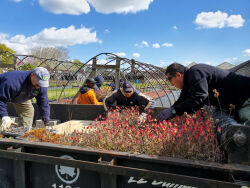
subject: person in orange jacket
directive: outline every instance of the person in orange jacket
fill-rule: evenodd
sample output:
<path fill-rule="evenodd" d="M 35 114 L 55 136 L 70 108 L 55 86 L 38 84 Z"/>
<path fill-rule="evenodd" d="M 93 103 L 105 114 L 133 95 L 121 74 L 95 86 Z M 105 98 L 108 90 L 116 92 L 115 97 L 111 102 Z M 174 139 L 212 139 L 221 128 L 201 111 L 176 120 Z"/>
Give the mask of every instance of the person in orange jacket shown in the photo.
<path fill-rule="evenodd" d="M 95 95 L 94 89 L 93 89 L 96 82 L 93 78 L 88 78 L 86 81 L 86 85 L 85 85 L 80 88 L 80 92 L 78 96 L 77 103 L 78 104 L 91 104 L 100 105 L 104 104 L 102 102 L 98 102 L 97 98 L 96 97 L 96 93 Z"/>

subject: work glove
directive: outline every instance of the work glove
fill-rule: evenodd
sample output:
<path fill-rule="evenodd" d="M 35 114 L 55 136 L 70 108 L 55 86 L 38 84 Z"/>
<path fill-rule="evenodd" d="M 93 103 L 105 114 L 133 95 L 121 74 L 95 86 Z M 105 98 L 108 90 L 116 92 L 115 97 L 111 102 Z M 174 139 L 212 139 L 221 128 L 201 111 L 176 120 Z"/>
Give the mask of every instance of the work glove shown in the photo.
<path fill-rule="evenodd" d="M 173 111 L 174 108 L 172 107 L 169 108 L 164 110 L 159 113 L 156 118 L 159 122 L 160 121 L 166 120 L 172 117 L 173 115 L 172 111 Z"/>
<path fill-rule="evenodd" d="M 14 124 L 16 123 L 12 120 L 11 119 L 9 116 L 4 116 L 3 118 L 2 116 L 1 127 L 1 131 L 5 131 L 9 129 L 10 128 L 12 124 Z"/>
<path fill-rule="evenodd" d="M 141 124 L 144 119 L 144 122 L 147 118 L 147 114 L 145 113 L 141 113 L 141 115 L 139 117 L 139 121 Z"/>

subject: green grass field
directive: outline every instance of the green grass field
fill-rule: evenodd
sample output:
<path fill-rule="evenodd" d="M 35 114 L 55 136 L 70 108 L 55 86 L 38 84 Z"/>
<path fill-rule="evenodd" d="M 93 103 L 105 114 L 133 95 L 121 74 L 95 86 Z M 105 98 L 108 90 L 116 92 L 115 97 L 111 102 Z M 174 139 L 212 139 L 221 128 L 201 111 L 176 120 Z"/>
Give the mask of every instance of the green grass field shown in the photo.
<path fill-rule="evenodd" d="M 74 96 L 75 96 L 75 95 L 79 89 L 80 88 L 72 88 L 70 89 L 64 89 L 63 93 L 62 94 L 61 93 L 62 91 L 62 89 L 60 89 L 48 90 L 48 97 L 50 101 L 55 100 L 57 100 L 59 98 L 60 94 L 61 94 L 61 98 L 70 98 Z"/>

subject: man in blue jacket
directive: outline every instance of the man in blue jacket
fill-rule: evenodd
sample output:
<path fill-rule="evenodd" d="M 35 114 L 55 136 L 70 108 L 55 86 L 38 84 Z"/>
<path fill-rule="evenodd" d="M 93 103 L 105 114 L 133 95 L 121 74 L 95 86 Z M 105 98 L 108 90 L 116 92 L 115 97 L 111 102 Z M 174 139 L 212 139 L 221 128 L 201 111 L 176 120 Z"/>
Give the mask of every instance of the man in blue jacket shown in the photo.
<path fill-rule="evenodd" d="M 8 115 L 7 108 L 7 102 L 12 102 L 15 107 L 20 119 L 20 123 L 25 127 L 31 127 L 33 123 L 34 109 L 30 99 L 36 97 L 38 107 L 43 120 L 44 124 L 48 124 L 50 120 L 50 113 L 49 102 L 47 94 L 47 88 L 49 85 L 49 81 L 50 75 L 46 68 L 38 67 L 32 71 L 13 71 L 5 73 L 0 75 L 0 118 L 2 119 L 1 124 L 1 130 L 6 130 L 10 127 L 12 123 L 14 123 Z"/>
<path fill-rule="evenodd" d="M 199 64 L 195 65 L 188 69 L 184 66 L 178 63 L 174 63 L 167 67 L 166 74 L 167 78 L 173 86 L 177 88 L 182 90 L 179 99 L 168 109 L 164 110 L 157 115 L 157 120 L 160 121 L 168 119 L 176 115 L 181 115 L 185 112 L 192 113 L 198 110 L 205 105 L 212 105 L 221 109 L 228 112 L 230 108 L 234 107 L 237 113 L 236 113 L 238 117 L 236 117 L 241 123 L 245 124 L 250 125 L 250 77 L 243 76 L 241 75 L 211 66 L 203 64 Z"/>

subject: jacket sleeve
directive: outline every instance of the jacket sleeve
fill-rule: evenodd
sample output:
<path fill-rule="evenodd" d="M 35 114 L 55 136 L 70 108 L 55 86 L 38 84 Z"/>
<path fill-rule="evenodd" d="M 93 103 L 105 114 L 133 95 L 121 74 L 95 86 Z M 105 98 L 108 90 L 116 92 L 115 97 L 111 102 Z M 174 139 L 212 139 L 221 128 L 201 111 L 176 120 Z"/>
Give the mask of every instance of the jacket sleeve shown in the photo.
<path fill-rule="evenodd" d="M 7 107 L 6 100 L 2 97 L 0 97 L 0 118 L 5 117 L 3 116 L 8 116 Z"/>
<path fill-rule="evenodd" d="M 48 123 L 50 120 L 50 110 L 49 101 L 47 93 L 47 88 L 45 88 L 41 87 L 40 93 L 36 96 L 37 103 L 39 110 L 40 113 L 42 117 L 42 120 L 46 123 Z"/>
<path fill-rule="evenodd" d="M 115 100 L 116 102 L 117 90 L 116 90 L 112 92 L 105 97 L 103 101 L 105 111 L 106 109 L 106 111 L 109 110 L 113 105 L 114 107 Z"/>
<path fill-rule="evenodd" d="M 194 70 L 191 74 L 189 72 L 189 76 L 186 84 L 190 87 L 188 88 L 183 89 L 179 98 L 174 104 L 173 107 L 175 110 L 177 115 L 181 115 L 185 112 L 190 113 L 192 113 L 198 110 L 202 107 L 203 107 L 208 96 L 208 85 L 206 77 L 202 72 L 198 70 Z"/>
<path fill-rule="evenodd" d="M 7 85 L 7 80 L 0 80 L 0 118 L 5 117 L 3 116 L 8 116 L 7 107 L 7 102 L 9 102 L 13 96 L 14 95 L 12 89 L 8 83 Z"/>
<path fill-rule="evenodd" d="M 93 104 L 98 105 L 102 105 L 103 103 L 102 102 L 98 102 L 97 98 L 96 97 L 95 93 L 93 89 L 92 88 L 89 92 L 89 97 L 92 105 Z"/>
<path fill-rule="evenodd" d="M 138 98 L 139 102 L 139 105 L 140 111 L 144 111 L 149 109 L 153 109 L 155 104 L 155 101 L 149 97 L 140 92 L 138 94 L 139 100 Z"/>

